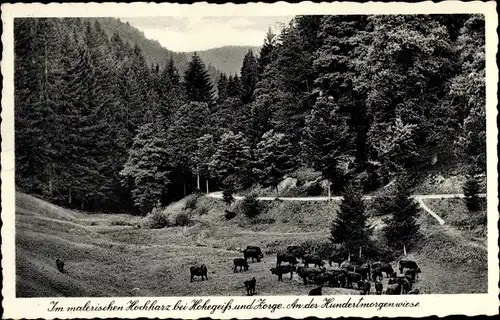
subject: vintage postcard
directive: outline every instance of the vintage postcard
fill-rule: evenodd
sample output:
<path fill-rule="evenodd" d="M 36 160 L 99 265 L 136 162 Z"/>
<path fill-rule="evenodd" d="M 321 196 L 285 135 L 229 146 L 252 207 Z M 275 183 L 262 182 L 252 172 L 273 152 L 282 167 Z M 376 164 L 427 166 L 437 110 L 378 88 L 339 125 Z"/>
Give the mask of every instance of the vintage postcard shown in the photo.
<path fill-rule="evenodd" d="M 355 3 L 195 4 L 189 5 L 141 3 L 3 4 L 1 165 L 3 306 L 5 318 L 259 318 L 439 316 L 497 314 L 499 305 L 497 126 L 497 17 L 495 2 L 446 1 L 438 3 Z"/>

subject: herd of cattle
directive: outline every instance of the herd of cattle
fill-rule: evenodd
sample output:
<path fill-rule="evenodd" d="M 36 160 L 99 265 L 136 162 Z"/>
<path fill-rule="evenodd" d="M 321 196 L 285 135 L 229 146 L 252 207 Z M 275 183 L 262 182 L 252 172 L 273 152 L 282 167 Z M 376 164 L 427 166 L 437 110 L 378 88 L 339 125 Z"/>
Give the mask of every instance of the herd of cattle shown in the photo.
<path fill-rule="evenodd" d="M 271 273 L 278 276 L 278 281 L 283 281 L 283 275 L 289 274 L 292 280 L 294 272 L 301 278 L 304 284 L 313 283 L 319 286 L 309 292 L 309 295 L 322 295 L 322 286 L 356 289 L 362 294 L 370 294 L 372 286 L 370 281 L 373 281 L 376 294 L 398 295 L 403 294 L 420 294 L 419 290 L 413 287 L 421 271 L 416 262 L 409 260 L 399 260 L 399 266 L 400 276 L 389 263 L 380 261 L 365 261 L 361 258 L 352 255 L 345 261 L 342 254 L 337 253 L 328 258 L 330 268 L 326 269 L 324 260 L 317 255 L 306 253 L 300 246 L 289 246 L 285 252 L 278 252 L 276 266 L 270 269 Z M 243 251 L 244 257 L 234 259 L 234 265 L 233 272 L 249 270 L 248 260 L 260 262 L 263 257 L 261 249 L 255 246 L 249 246 Z M 190 268 L 192 283 L 195 275 L 207 279 L 207 269 L 205 265 Z M 254 295 L 257 279 L 253 278 L 244 282 L 245 287 L 248 295 Z M 382 281 L 385 275 L 388 281 L 385 291 Z M 300 258 L 303 266 L 298 266 Z"/>

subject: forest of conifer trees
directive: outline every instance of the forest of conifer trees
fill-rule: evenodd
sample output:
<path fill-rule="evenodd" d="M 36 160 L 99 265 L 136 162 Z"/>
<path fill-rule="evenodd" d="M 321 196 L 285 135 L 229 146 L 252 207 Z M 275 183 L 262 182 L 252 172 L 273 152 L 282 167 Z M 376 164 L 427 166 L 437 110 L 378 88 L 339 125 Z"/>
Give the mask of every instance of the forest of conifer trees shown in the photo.
<path fill-rule="evenodd" d="M 437 164 L 461 164 L 469 172 L 484 173 L 486 168 L 485 51 L 484 17 L 476 15 L 377 15 L 321 16 L 296 16 L 279 34 L 268 33 L 258 56 L 249 51 L 243 60 L 240 75 L 221 74 L 217 83 L 212 83 L 205 64 L 197 55 L 193 55 L 185 73 L 179 73 L 170 57 L 166 56 L 164 64 L 149 64 L 138 46 L 131 46 L 116 33 L 109 38 L 97 21 L 74 18 L 15 18 L 15 129 L 16 185 L 20 190 L 68 207 L 96 211 L 149 213 L 157 204 L 163 205 L 199 189 L 242 190 L 256 184 L 275 188 L 284 176 L 302 167 L 313 168 L 332 183 L 332 192 L 341 192 L 348 181 L 358 180 L 364 191 L 374 190 L 404 173 L 416 173 Z"/>

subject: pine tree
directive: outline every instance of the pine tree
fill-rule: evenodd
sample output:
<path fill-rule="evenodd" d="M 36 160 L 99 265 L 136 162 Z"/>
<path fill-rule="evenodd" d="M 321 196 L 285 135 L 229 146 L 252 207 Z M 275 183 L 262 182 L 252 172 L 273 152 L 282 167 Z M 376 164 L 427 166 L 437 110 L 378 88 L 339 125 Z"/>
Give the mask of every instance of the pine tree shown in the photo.
<path fill-rule="evenodd" d="M 226 74 L 222 73 L 220 76 L 217 86 L 217 95 L 218 93 L 217 101 L 219 104 L 226 100 L 228 96 L 228 76 L 227 78 Z"/>
<path fill-rule="evenodd" d="M 129 153 L 129 158 L 120 174 L 124 179 L 124 183 L 132 186 L 132 196 L 134 203 L 140 210 L 144 214 L 150 212 L 162 198 L 165 193 L 170 182 L 168 178 L 170 171 L 169 165 L 170 155 L 168 148 L 166 144 L 167 138 L 166 132 L 163 127 L 163 120 L 160 116 L 154 123 L 148 123 L 144 125 L 139 129 Z"/>
<path fill-rule="evenodd" d="M 340 112 L 339 106 L 321 97 L 316 103 L 306 120 L 302 142 L 302 147 L 305 158 L 311 163 L 314 168 L 322 173 L 323 177 L 331 183 L 335 183 L 336 190 L 341 190 L 344 183 L 343 181 L 347 166 L 345 165 L 349 160 L 349 149 L 351 148 L 352 140 L 349 130 L 348 123 L 349 116 Z M 329 188 L 329 197 L 330 195 L 330 186 Z"/>
<path fill-rule="evenodd" d="M 292 154 L 290 153 L 291 145 L 286 136 L 281 133 L 276 133 L 271 130 L 264 134 L 261 141 L 257 145 L 255 151 L 255 157 L 256 161 L 254 165 L 254 173 L 256 176 L 259 183 L 266 187 L 269 186 L 273 187 L 276 191 L 277 198 L 279 196 L 278 185 L 282 178 L 294 168 L 295 160 Z"/>
<path fill-rule="evenodd" d="M 465 183 L 463 187 L 464 197 L 465 195 L 465 201 L 467 208 L 471 211 L 478 211 L 481 206 L 479 195 L 480 185 L 477 179 L 473 174 L 469 174 Z"/>
<path fill-rule="evenodd" d="M 420 237 L 419 226 L 417 223 L 417 218 L 419 211 L 418 205 L 414 200 L 412 196 L 412 179 L 408 176 L 401 176 L 396 183 L 396 193 L 394 196 L 385 198 L 379 206 L 380 213 L 391 216 L 385 221 L 386 225 L 384 229 L 385 236 L 389 245 L 398 250 L 410 249 L 415 246 Z"/>
<path fill-rule="evenodd" d="M 241 80 L 240 78 L 241 86 L 241 99 L 244 104 L 251 103 L 254 99 L 254 92 L 258 78 L 258 65 L 257 60 L 254 56 L 252 51 L 250 49 L 243 59 L 243 64 L 241 68 Z"/>
<path fill-rule="evenodd" d="M 343 199 L 337 212 L 337 216 L 333 221 L 331 227 L 331 241 L 336 244 L 341 244 L 343 248 L 351 253 L 357 252 L 362 248 L 370 247 L 371 243 L 370 237 L 372 233 L 372 228 L 368 225 L 366 213 L 366 205 L 362 198 L 361 188 L 355 184 L 349 184 L 346 188 L 343 194 Z"/>
<path fill-rule="evenodd" d="M 269 28 L 265 38 L 264 43 L 260 51 L 258 62 L 259 69 L 258 70 L 259 74 L 259 78 L 262 75 L 266 67 L 271 63 L 274 58 L 273 56 L 276 44 L 276 37 L 274 33 L 272 32 L 271 28 Z"/>
<path fill-rule="evenodd" d="M 202 102 L 206 103 L 210 106 L 212 106 L 214 99 L 214 94 L 212 84 L 210 78 L 203 62 L 199 56 L 195 53 L 192 58 L 184 75 L 184 86 L 187 100 L 193 102 Z"/>
<path fill-rule="evenodd" d="M 236 75 L 232 76 L 230 75 L 228 79 L 227 92 L 227 97 L 237 98 L 241 98 L 241 95 L 242 91 L 240 78 Z"/>
<path fill-rule="evenodd" d="M 213 137 L 211 134 L 206 134 L 197 139 L 197 147 L 196 160 L 197 182 L 197 186 L 201 191 L 200 178 L 201 177 L 205 178 L 206 183 L 206 193 L 209 194 L 209 186 L 210 170 L 209 166 L 212 157 L 215 152 L 215 145 Z"/>

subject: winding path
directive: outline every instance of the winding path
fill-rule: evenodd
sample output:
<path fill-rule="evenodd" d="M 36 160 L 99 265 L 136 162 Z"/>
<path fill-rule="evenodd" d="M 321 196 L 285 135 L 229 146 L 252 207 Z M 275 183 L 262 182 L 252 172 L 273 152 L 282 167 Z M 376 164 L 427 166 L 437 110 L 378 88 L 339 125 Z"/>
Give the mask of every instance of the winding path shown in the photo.
<path fill-rule="evenodd" d="M 425 195 L 414 195 L 413 197 L 418 202 L 422 209 L 428 213 L 438 221 L 440 225 L 444 225 L 445 221 L 440 217 L 425 204 L 423 200 L 428 199 L 438 199 L 461 198 L 465 198 L 465 194 L 429 194 Z M 341 201 L 343 197 L 341 196 L 334 196 L 330 197 L 324 196 L 317 196 L 313 197 L 279 197 L 278 199 L 284 201 Z M 210 198 L 219 199 L 223 199 L 222 191 L 215 191 L 217 192 L 208 193 L 206 196 Z M 272 201 L 276 200 L 276 197 L 257 197 L 258 200 L 265 201 Z M 241 200 L 245 198 L 244 196 L 233 195 L 235 200 Z M 374 198 L 373 196 L 364 196 L 363 199 L 370 200 Z M 486 197 L 486 194 L 479 194 L 478 196 L 483 198 Z"/>

